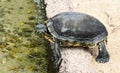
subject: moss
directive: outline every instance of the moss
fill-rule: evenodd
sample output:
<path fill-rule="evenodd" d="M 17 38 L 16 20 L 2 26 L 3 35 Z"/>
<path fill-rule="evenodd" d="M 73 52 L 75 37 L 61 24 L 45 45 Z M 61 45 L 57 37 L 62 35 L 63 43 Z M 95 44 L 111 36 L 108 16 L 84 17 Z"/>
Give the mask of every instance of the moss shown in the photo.
<path fill-rule="evenodd" d="M 47 53 L 45 49 L 47 48 L 44 45 L 45 43 L 43 38 L 37 35 L 36 34 L 34 30 L 35 25 L 40 21 L 44 22 L 43 21 L 45 20 L 39 19 L 35 16 L 38 16 L 39 14 L 37 10 L 35 9 L 39 9 L 32 0 L 0 0 L 0 16 L 2 16 L 2 18 L 0 18 L 0 28 L 3 28 L 1 29 L 0 30 L 0 69 L 1 73 L 37 73 L 47 73 L 47 67 L 48 61 L 47 63 L 46 57 Z"/>

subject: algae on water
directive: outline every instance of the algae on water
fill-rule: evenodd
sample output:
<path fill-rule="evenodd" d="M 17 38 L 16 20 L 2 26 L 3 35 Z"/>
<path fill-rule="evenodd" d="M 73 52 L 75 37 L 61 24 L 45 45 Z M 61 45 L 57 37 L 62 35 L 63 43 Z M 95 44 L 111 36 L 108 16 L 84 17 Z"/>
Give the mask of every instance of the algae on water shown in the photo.
<path fill-rule="evenodd" d="M 39 7 L 36 7 L 36 2 L 35 4 L 33 0 L 0 0 L 0 69 L 1 73 L 47 73 L 47 64 L 46 55 L 47 55 L 44 44 L 44 40 L 38 36 L 36 34 L 34 30 L 35 25 L 38 23 L 38 14 L 40 17 L 40 14 L 38 12 Z M 39 19 L 39 21 L 43 22 L 44 21 Z"/>

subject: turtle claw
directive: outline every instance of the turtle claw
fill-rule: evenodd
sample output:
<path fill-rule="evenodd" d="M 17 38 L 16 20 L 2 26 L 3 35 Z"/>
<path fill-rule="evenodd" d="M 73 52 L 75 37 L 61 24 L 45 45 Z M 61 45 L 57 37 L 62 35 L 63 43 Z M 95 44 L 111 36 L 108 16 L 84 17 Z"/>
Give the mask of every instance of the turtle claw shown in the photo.
<path fill-rule="evenodd" d="M 44 30 L 40 29 L 35 31 L 35 32 L 39 34 L 44 33 Z"/>
<path fill-rule="evenodd" d="M 43 32 L 41 31 L 37 31 L 38 34 L 41 34 Z"/>
<path fill-rule="evenodd" d="M 43 33 L 41 31 L 37 31 L 36 29 L 35 33 L 39 34 Z"/>
<path fill-rule="evenodd" d="M 35 31 L 35 33 L 40 33 L 37 31 Z"/>

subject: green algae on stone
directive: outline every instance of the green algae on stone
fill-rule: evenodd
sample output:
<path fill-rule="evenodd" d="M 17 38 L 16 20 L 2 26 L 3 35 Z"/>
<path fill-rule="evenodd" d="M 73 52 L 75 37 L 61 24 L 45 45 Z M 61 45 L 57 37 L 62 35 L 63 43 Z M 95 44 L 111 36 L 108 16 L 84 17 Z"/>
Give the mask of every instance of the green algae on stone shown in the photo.
<path fill-rule="evenodd" d="M 1 73 L 37 73 L 47 73 L 47 63 L 46 56 L 47 54 L 45 49 L 44 42 L 43 38 L 42 38 L 37 35 L 36 34 L 34 30 L 34 26 L 38 23 L 38 17 L 37 19 L 38 14 L 39 14 L 37 9 L 38 9 L 33 1 L 34 0 L 0 0 L 0 17 L 1 15 L 0 22 L 0 58 L 0 69 Z M 39 20 L 41 20 L 40 18 Z"/>

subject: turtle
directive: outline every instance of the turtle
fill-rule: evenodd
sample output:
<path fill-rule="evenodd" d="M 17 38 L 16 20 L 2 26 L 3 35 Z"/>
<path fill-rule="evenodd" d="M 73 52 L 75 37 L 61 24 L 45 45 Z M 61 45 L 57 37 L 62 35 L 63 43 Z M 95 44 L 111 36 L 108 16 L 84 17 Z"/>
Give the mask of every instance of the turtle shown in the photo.
<path fill-rule="evenodd" d="M 59 13 L 52 17 L 47 19 L 48 20 L 44 22 L 46 23 L 37 23 L 39 24 L 35 26 L 35 31 L 41 34 L 52 43 L 53 43 L 54 47 L 53 49 L 55 54 L 55 64 L 57 69 L 59 67 L 62 60 L 61 55 L 61 54 L 60 50 L 61 46 L 81 46 L 90 48 L 92 47 L 93 49 L 96 45 L 99 51 L 97 52 L 99 52 L 97 58 L 96 56 L 96 61 L 100 63 L 105 63 L 109 61 L 109 54 L 106 48 L 106 47 L 108 32 L 106 28 L 99 20 L 92 16 L 84 13 L 74 12 L 61 12 L 63 13 Z"/>

